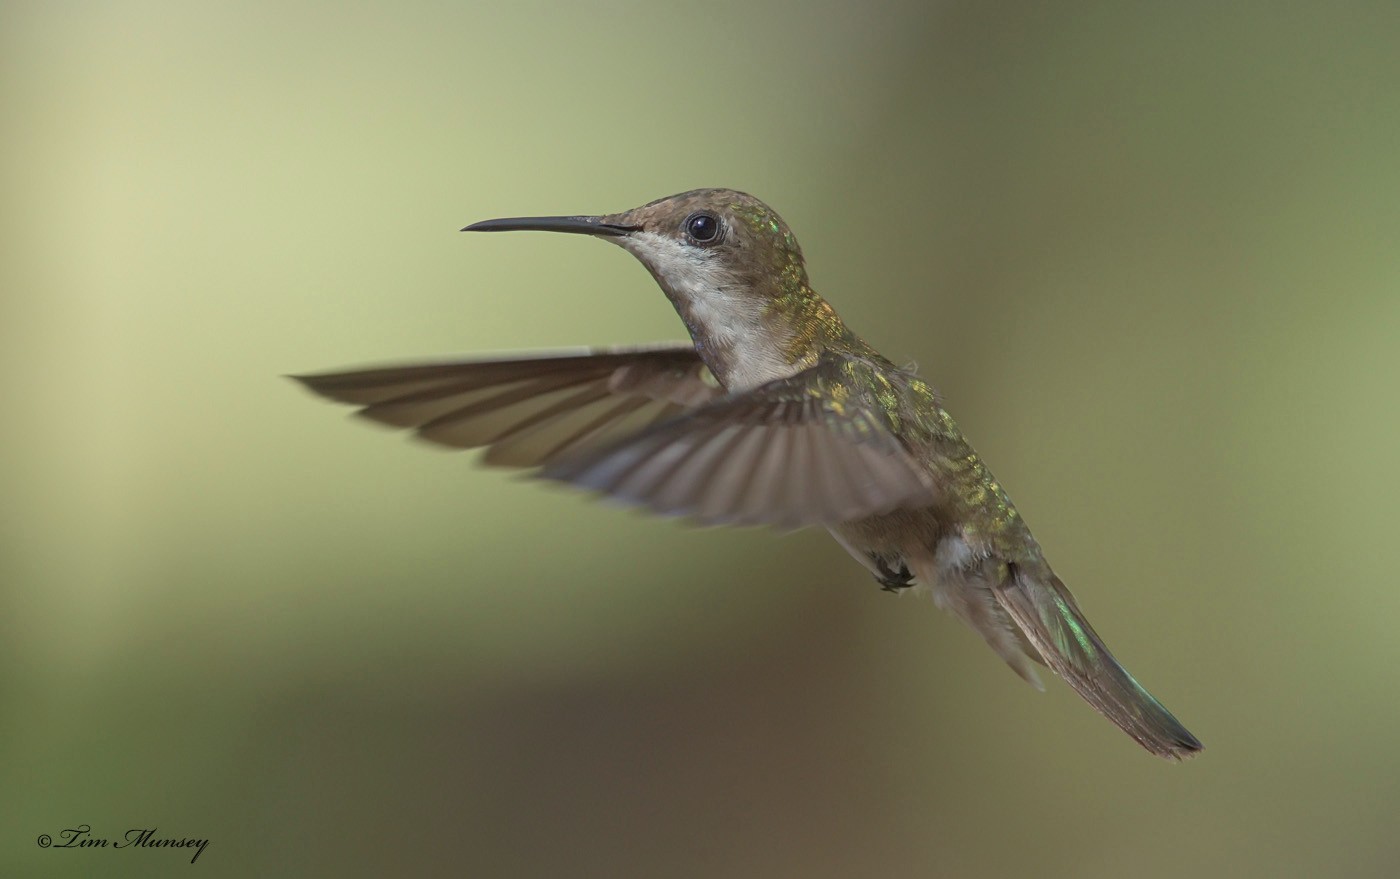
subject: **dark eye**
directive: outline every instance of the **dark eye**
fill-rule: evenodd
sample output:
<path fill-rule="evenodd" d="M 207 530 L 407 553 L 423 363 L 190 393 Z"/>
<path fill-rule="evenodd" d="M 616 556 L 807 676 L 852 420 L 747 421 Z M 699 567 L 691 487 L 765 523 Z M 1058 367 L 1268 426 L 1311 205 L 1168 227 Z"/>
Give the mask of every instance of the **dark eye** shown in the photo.
<path fill-rule="evenodd" d="M 720 240 L 722 229 L 721 221 L 713 214 L 706 212 L 696 212 L 685 219 L 683 226 L 685 233 L 692 242 L 701 245 L 711 245 L 716 243 Z"/>

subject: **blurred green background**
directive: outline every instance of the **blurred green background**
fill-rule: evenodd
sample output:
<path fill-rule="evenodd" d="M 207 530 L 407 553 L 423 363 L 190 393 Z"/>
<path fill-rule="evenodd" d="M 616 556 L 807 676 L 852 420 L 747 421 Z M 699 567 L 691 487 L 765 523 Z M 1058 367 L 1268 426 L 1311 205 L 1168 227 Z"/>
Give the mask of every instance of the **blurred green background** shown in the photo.
<path fill-rule="evenodd" d="M 1391 876 L 1400 871 L 1400 666 L 1397 513 L 1400 347 L 1400 8 L 1393 3 L 595 3 L 2 3 L 0 10 L 2 456 L 0 460 L 0 876 L 847 876 L 1243 877 Z M 639 264 L 614 248 L 562 235 L 461 236 L 460 225 L 498 215 L 613 211 L 698 185 L 743 188 L 774 204 L 803 241 L 814 282 L 857 330 L 896 360 L 916 359 L 1034 527 L 1048 555 L 1121 659 L 1207 743 L 1202 757 L 1181 767 L 1154 760 L 1057 682 L 1038 696 L 932 602 L 887 595 L 823 533 L 699 530 L 629 514 L 362 426 L 278 377 L 285 373 L 459 353 L 680 339 L 684 329 Z M 134 826 L 212 840 L 194 868 L 183 851 L 41 851 L 34 839 L 82 823 L 111 838 Z"/>

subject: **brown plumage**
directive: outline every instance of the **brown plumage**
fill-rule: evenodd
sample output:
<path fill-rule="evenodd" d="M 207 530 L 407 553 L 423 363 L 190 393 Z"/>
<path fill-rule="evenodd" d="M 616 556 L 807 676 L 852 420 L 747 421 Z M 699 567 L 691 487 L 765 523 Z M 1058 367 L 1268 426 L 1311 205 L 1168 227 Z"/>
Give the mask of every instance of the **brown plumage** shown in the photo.
<path fill-rule="evenodd" d="M 708 524 L 824 527 L 889 590 L 917 585 L 974 630 L 1022 677 L 1039 688 L 1035 664 L 1046 665 L 1143 747 L 1170 760 L 1198 752 L 1201 744 L 1116 661 L 1049 566 L 1025 523 L 931 388 L 910 371 L 899 369 L 851 332 L 809 284 L 800 249 L 786 223 L 756 198 L 727 190 L 696 190 L 611 216 L 490 220 L 467 228 L 476 232 L 533 229 L 591 234 L 613 241 L 636 255 L 654 276 L 692 334 L 692 343 L 640 349 L 588 350 L 360 370 L 298 377 L 309 389 L 361 409 L 359 414 L 449 447 L 484 448 L 488 464 L 532 468 L 542 477 L 573 484 L 661 514 L 683 516 Z"/>

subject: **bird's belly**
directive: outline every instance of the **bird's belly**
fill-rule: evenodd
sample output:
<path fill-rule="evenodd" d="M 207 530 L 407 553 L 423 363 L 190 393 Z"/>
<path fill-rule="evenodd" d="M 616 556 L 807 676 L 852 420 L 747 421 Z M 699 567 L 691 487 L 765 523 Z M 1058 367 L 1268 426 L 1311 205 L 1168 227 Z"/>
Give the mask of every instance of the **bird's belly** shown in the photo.
<path fill-rule="evenodd" d="M 917 510 L 899 510 L 831 526 L 829 530 L 838 543 L 880 581 L 888 584 L 893 576 L 910 571 L 907 559 L 911 556 L 929 558 L 950 529 L 933 508 Z"/>
<path fill-rule="evenodd" d="M 843 545 L 848 543 L 867 551 L 888 555 L 898 554 L 917 548 L 926 548 L 931 551 L 950 530 L 949 524 L 940 518 L 932 507 L 916 510 L 898 510 L 840 524 L 829 529 L 835 534 L 839 533 Z"/>

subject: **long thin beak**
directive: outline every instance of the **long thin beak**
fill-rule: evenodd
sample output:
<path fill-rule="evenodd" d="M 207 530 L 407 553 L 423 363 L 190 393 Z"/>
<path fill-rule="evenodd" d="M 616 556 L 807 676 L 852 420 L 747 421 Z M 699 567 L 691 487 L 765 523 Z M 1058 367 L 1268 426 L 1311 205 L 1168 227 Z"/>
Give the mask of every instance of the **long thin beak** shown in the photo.
<path fill-rule="evenodd" d="M 638 227 L 623 226 L 605 223 L 602 217 L 590 216 L 558 216 L 552 217 L 504 218 L 481 221 L 465 227 L 460 231 L 547 231 L 617 237 L 636 231 Z"/>

